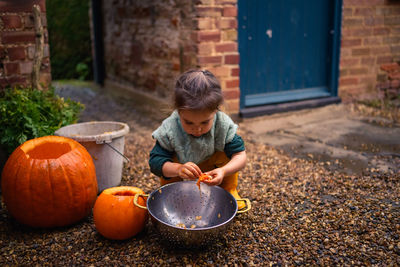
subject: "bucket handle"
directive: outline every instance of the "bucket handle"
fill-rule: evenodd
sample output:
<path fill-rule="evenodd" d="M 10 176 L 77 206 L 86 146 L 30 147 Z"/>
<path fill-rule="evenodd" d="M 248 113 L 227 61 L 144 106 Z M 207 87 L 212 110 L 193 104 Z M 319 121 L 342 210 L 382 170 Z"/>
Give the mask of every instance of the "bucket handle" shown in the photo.
<path fill-rule="evenodd" d="M 135 194 L 134 199 L 134 205 L 140 208 L 148 210 L 147 209 L 147 207 L 145 206 L 140 205 L 138 202 L 138 200 L 139 196 L 146 197 L 150 196 L 148 195 L 150 194 L 141 194 L 137 193 L 139 194 Z"/>
<path fill-rule="evenodd" d="M 130 162 L 129 158 L 128 158 L 123 154 L 120 152 L 110 144 L 106 142 L 101 143 L 103 144 L 106 144 L 107 145 L 120 155 L 129 163 Z"/>
<path fill-rule="evenodd" d="M 247 212 L 248 211 L 251 209 L 251 203 L 249 199 L 247 198 L 243 198 L 241 199 L 236 199 L 236 201 L 241 201 L 245 202 L 246 206 L 246 208 L 241 210 L 238 210 L 237 212 L 238 214 Z"/>

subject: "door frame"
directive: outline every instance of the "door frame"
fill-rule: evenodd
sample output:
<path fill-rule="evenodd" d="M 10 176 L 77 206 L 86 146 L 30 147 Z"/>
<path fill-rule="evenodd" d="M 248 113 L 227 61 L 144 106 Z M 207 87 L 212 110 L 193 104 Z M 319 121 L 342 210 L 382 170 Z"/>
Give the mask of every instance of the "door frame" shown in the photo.
<path fill-rule="evenodd" d="M 311 92 L 310 90 L 287 91 L 278 93 L 271 93 L 267 96 L 272 98 L 273 103 L 267 104 L 257 104 L 257 96 L 251 97 L 253 105 L 245 105 L 246 96 L 242 90 L 242 82 L 240 86 L 241 90 L 240 99 L 240 115 L 244 117 L 248 117 L 285 111 L 294 109 L 305 108 L 309 106 L 314 107 L 327 104 L 340 102 L 338 95 L 339 64 L 340 56 L 341 36 L 342 8 L 343 0 L 334 0 L 333 21 L 333 33 L 330 52 L 331 58 L 330 70 L 327 83 L 328 93 L 319 93 L 315 91 Z M 238 41 L 240 47 L 240 41 L 239 36 Z M 240 8 L 239 2 L 237 7 Z M 241 34 L 239 30 L 237 34 Z M 245 0 L 237 0 L 240 1 L 247 1 Z M 295 95 L 293 100 L 293 93 Z M 292 94 L 290 98 L 288 96 Z"/>

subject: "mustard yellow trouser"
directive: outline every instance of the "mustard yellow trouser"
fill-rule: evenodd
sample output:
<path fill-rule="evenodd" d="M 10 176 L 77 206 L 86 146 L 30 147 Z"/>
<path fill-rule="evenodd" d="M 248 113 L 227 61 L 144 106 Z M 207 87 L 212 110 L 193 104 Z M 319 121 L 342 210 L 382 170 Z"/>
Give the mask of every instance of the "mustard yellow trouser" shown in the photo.
<path fill-rule="evenodd" d="M 227 155 L 223 152 L 218 151 L 212 155 L 209 159 L 202 162 L 198 165 L 203 172 L 207 172 L 219 167 L 221 167 L 228 163 L 230 159 L 226 156 Z M 238 179 L 238 172 L 224 177 L 223 182 L 219 185 L 224 189 L 229 192 L 237 199 L 241 199 L 237 191 Z M 161 176 L 160 181 L 161 185 L 184 180 L 179 177 L 173 177 L 169 179 L 163 179 Z M 242 201 L 238 201 L 238 210 L 245 208 L 246 204 Z M 174 156 L 174 162 L 178 162 L 177 158 Z"/>

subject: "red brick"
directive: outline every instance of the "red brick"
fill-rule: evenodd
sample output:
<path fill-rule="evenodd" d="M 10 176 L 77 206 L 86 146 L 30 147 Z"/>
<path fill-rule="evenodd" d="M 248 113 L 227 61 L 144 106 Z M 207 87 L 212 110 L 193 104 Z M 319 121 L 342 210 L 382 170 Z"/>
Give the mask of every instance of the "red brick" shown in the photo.
<path fill-rule="evenodd" d="M 360 28 L 352 30 L 352 36 L 356 37 L 363 36 L 371 36 L 372 34 L 372 29 L 366 28 Z"/>
<path fill-rule="evenodd" d="M 390 84 L 392 88 L 399 88 L 400 86 L 400 80 L 397 79 L 400 79 L 400 74 L 399 76 L 396 80 L 392 80 Z"/>
<path fill-rule="evenodd" d="M 11 47 L 7 49 L 10 62 L 11 61 L 25 59 L 26 55 L 25 52 L 25 48 L 23 47 Z"/>
<path fill-rule="evenodd" d="M 343 7 L 343 17 L 347 17 L 352 16 L 353 12 L 353 10 L 354 9 L 350 8 Z"/>
<path fill-rule="evenodd" d="M 364 7 L 362 8 L 355 8 L 354 12 L 354 16 L 370 16 L 374 15 L 374 10 L 372 8 L 368 7 Z"/>
<path fill-rule="evenodd" d="M 367 58 L 362 58 L 361 60 L 361 64 L 370 66 L 375 65 L 376 59 L 375 57 L 365 57 Z"/>
<path fill-rule="evenodd" d="M 360 59 L 358 58 L 342 58 L 340 61 L 340 67 L 344 67 L 353 66 L 359 63 Z"/>
<path fill-rule="evenodd" d="M 4 88 L 10 86 L 20 85 L 25 86 L 23 85 L 28 85 L 28 81 L 26 77 L 20 76 L 14 76 L 12 77 L 0 78 L 0 88 Z"/>
<path fill-rule="evenodd" d="M 239 54 L 235 54 L 233 55 L 226 55 L 224 56 L 224 60 L 225 64 L 239 64 L 239 60 L 240 60 Z"/>
<path fill-rule="evenodd" d="M 373 31 L 373 35 L 389 35 L 391 30 L 389 29 L 391 28 L 384 27 L 380 27 L 378 28 L 374 28 Z"/>
<path fill-rule="evenodd" d="M 384 20 L 384 24 L 387 25 L 395 26 L 396 25 L 400 25 L 400 16 L 391 16 L 389 17 L 385 17 Z"/>
<path fill-rule="evenodd" d="M 21 28 L 22 26 L 22 22 L 20 16 L 16 15 L 5 15 L 1 17 L 1 19 L 3 23 L 5 29 L 14 29 Z"/>
<path fill-rule="evenodd" d="M 388 37 L 383 37 L 383 43 L 386 44 L 392 45 L 396 45 L 400 43 L 400 36 L 392 36 Z"/>
<path fill-rule="evenodd" d="M 45 0 L 12 0 L 10 1 L 0 1 L 0 8 L 1 12 L 32 12 L 32 6 L 36 4 L 40 6 L 40 10 L 44 12 L 46 11 L 46 7 Z"/>
<path fill-rule="evenodd" d="M 232 4 L 236 4 L 237 2 L 237 0 L 215 0 L 215 4 L 219 5 Z"/>
<path fill-rule="evenodd" d="M 237 7 L 235 6 L 228 6 L 223 8 L 223 16 L 226 17 L 236 17 L 237 15 Z"/>
<path fill-rule="evenodd" d="M 221 34 L 219 30 L 217 31 L 209 31 L 203 30 L 205 31 L 198 31 L 196 37 L 196 41 L 201 42 L 209 42 L 213 41 L 215 42 L 219 42 L 221 38 Z"/>
<path fill-rule="evenodd" d="M 0 46 L 0 60 L 2 61 L 6 56 L 6 49 L 2 46 Z"/>
<path fill-rule="evenodd" d="M 228 43 L 219 43 L 215 45 L 215 48 L 216 52 L 221 52 L 219 53 L 228 52 L 236 52 L 237 50 L 237 43 L 235 42 L 232 42 Z"/>
<path fill-rule="evenodd" d="M 352 49 L 352 54 L 353 56 L 368 55 L 370 54 L 370 49 L 368 48 L 359 48 L 355 49 Z"/>
<path fill-rule="evenodd" d="M 20 62 L 20 73 L 23 74 L 28 74 L 32 73 L 33 67 L 33 63 L 30 61 L 26 62 Z"/>
<path fill-rule="evenodd" d="M 20 74 L 19 63 L 13 62 L 7 62 L 9 63 L 4 63 L 5 73 L 6 71 L 6 76 L 9 76 L 16 75 Z"/>
<path fill-rule="evenodd" d="M 240 76 L 240 69 L 238 68 L 233 68 L 231 71 L 231 76 L 236 77 Z"/>
<path fill-rule="evenodd" d="M 218 77 L 225 77 L 230 76 L 230 68 L 229 68 L 225 66 L 217 66 L 215 67 L 210 67 L 209 70 L 210 71 L 215 75 Z"/>
<path fill-rule="evenodd" d="M 372 46 L 381 45 L 382 43 L 382 37 L 367 37 L 363 39 L 363 45 L 366 46 Z"/>
<path fill-rule="evenodd" d="M 196 20 L 197 24 L 197 28 L 201 30 L 209 30 L 213 28 L 213 22 L 211 18 L 199 18 L 197 19 Z"/>
<path fill-rule="evenodd" d="M 235 88 L 239 87 L 239 79 L 234 79 L 236 80 L 227 80 L 225 83 L 226 88 Z"/>
<path fill-rule="evenodd" d="M 198 63 L 201 64 L 221 64 L 222 62 L 222 57 L 220 56 L 199 56 L 198 59 Z"/>
<path fill-rule="evenodd" d="M 197 51 L 199 55 L 211 55 L 213 51 L 214 45 L 214 43 L 199 43 L 197 46 Z"/>
<path fill-rule="evenodd" d="M 363 19 L 357 18 L 344 18 L 343 21 L 343 27 L 347 27 L 362 26 L 363 24 Z"/>
<path fill-rule="evenodd" d="M 240 91 L 237 89 L 233 90 L 223 90 L 223 93 L 224 99 L 229 100 L 234 99 L 238 99 L 240 96 Z"/>
<path fill-rule="evenodd" d="M 390 47 L 386 46 L 380 46 L 378 47 L 371 47 L 370 52 L 371 50 L 371 54 L 375 55 L 380 54 L 380 55 L 385 54 L 389 54 L 391 51 Z"/>
<path fill-rule="evenodd" d="M 354 77 L 347 77 L 345 78 L 340 78 L 339 82 L 340 86 L 353 85 L 359 84 L 358 83 L 358 78 Z"/>
<path fill-rule="evenodd" d="M 347 39 L 343 38 L 341 42 L 341 46 L 343 47 L 347 47 L 360 46 L 361 44 L 361 39 Z"/>
<path fill-rule="evenodd" d="M 228 99 L 228 100 L 224 102 L 224 107 L 225 107 L 228 114 L 233 113 L 237 113 L 239 109 L 239 99 Z"/>
<path fill-rule="evenodd" d="M 33 14 L 29 14 L 25 16 L 24 17 L 24 23 L 25 29 L 26 29 L 30 28 L 28 29 L 34 28 L 35 24 L 34 26 L 35 21 L 34 23 L 34 18 Z"/>
<path fill-rule="evenodd" d="M 367 74 L 368 72 L 369 71 L 365 68 L 351 68 L 353 69 L 349 69 L 349 75 L 358 75 Z"/>
<path fill-rule="evenodd" d="M 389 63 L 387 64 L 383 64 L 380 66 L 381 70 L 383 70 L 390 73 L 391 72 L 395 72 L 400 71 L 400 65 L 397 63 Z"/>
<path fill-rule="evenodd" d="M 216 21 L 216 27 L 220 29 L 237 29 L 237 19 L 235 18 L 221 18 Z"/>
<path fill-rule="evenodd" d="M 385 1 L 387 0 L 344 0 L 343 2 L 343 6 L 360 6 L 364 5 L 368 6 L 381 5 L 385 4 Z"/>
<path fill-rule="evenodd" d="M 35 33 L 32 31 L 22 31 L 20 32 L 3 32 L 2 35 L 2 40 L 3 44 L 7 44 L 24 43 L 34 43 L 35 41 Z"/>
<path fill-rule="evenodd" d="M 220 17 L 221 15 L 221 8 L 219 7 L 201 6 L 197 6 L 196 9 L 196 15 L 199 17 Z"/>
<path fill-rule="evenodd" d="M 380 64 L 389 63 L 393 62 L 393 56 L 380 56 L 378 57 L 377 58 L 377 62 L 375 63 Z"/>
<path fill-rule="evenodd" d="M 395 54 L 400 55 L 400 45 L 396 45 L 398 46 L 391 46 L 391 53 Z"/>
<path fill-rule="evenodd" d="M 366 26 L 383 26 L 384 24 L 384 18 L 382 17 L 366 17 L 365 19 L 364 17 L 364 22 Z"/>

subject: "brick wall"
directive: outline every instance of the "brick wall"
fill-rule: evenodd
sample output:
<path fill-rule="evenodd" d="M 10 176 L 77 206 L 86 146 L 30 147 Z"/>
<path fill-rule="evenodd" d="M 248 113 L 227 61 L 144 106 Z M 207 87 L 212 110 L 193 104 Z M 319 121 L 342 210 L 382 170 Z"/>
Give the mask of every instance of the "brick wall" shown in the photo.
<path fill-rule="evenodd" d="M 32 77 L 33 61 L 35 53 L 35 28 L 32 10 L 33 5 L 36 4 L 40 6 L 42 21 L 45 37 L 44 55 L 40 72 L 40 82 L 46 86 L 50 83 L 51 78 L 50 73 L 50 67 L 46 17 L 45 0 L 15 0 L 11 1 L 0 1 L 0 89 L 10 86 L 20 85 L 25 86 L 32 86 Z"/>
<path fill-rule="evenodd" d="M 176 0 L 166 1 L 162 0 L 146 1 L 133 1 L 116 0 L 112 1 L 103 1 L 105 63 L 106 75 L 105 85 L 112 83 L 129 87 L 134 90 L 142 91 L 165 99 L 170 96 L 177 76 L 183 71 L 196 65 L 195 46 L 191 38 L 191 32 L 194 26 L 194 6 L 191 1 L 183 0 Z"/>
<path fill-rule="evenodd" d="M 137 1 L 128 4 L 124 0 L 103 1 L 105 62 L 106 72 L 106 85 L 111 83 L 130 87 L 134 90 L 138 90 L 155 95 L 167 100 L 171 94 L 175 80 L 180 73 L 191 68 L 205 68 L 210 70 L 220 79 L 226 101 L 226 111 L 231 112 L 238 112 L 239 106 L 239 60 L 237 40 L 236 0 L 207 0 L 197 1 L 177 0 L 165 1 L 161 0 L 149 1 Z"/>
<path fill-rule="evenodd" d="M 379 96 L 381 88 L 397 84 L 390 82 L 391 77 L 383 66 L 393 63 L 400 62 L 400 1 L 394 0 L 343 0 L 342 40 L 340 66 L 339 95 L 345 102 L 355 99 L 365 99 Z"/>
<path fill-rule="evenodd" d="M 240 95 L 239 84 L 239 58 L 237 38 L 237 0 L 202 0 L 196 7 L 196 28 L 192 33 L 192 37 L 196 44 L 197 50 L 197 65 L 201 67 L 209 70 L 215 74 L 220 81 L 225 99 L 225 108 L 228 113 L 238 113 L 239 109 L 239 99 Z"/>

